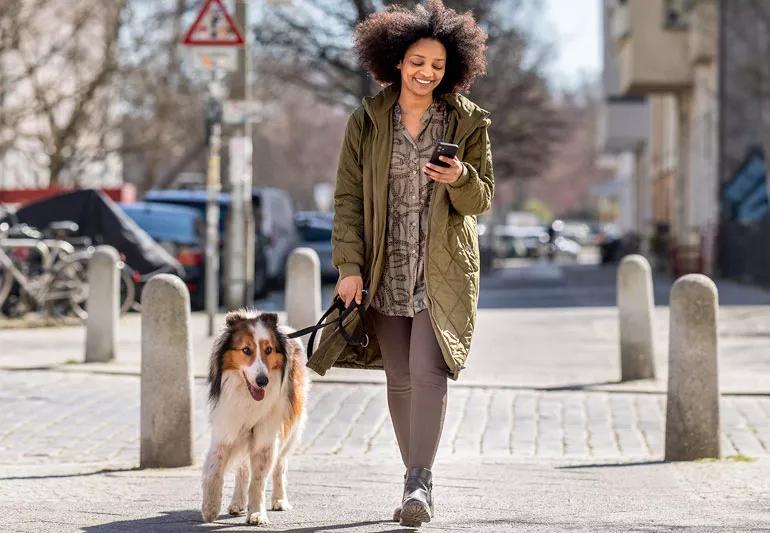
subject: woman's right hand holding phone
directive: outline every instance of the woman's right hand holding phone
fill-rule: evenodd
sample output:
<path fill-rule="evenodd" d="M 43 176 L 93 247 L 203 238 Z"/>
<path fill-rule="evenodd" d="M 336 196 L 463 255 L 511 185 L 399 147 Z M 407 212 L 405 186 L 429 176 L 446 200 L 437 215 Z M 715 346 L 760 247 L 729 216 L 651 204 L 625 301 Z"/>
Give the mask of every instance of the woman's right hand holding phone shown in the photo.
<path fill-rule="evenodd" d="M 339 284 L 338 293 L 345 304 L 346 308 L 349 307 L 351 302 L 355 299 L 356 303 L 360 304 L 362 300 L 363 280 L 361 275 L 350 275 L 342 279 Z"/>

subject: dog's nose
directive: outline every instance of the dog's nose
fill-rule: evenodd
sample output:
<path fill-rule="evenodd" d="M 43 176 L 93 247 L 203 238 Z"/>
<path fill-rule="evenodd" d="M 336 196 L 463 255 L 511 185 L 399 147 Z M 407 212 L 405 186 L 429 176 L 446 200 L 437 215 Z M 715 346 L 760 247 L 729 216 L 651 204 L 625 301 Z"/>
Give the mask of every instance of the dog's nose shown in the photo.
<path fill-rule="evenodd" d="M 258 375 L 256 379 L 256 384 L 260 387 L 266 387 L 269 381 L 267 376 L 265 375 Z"/>

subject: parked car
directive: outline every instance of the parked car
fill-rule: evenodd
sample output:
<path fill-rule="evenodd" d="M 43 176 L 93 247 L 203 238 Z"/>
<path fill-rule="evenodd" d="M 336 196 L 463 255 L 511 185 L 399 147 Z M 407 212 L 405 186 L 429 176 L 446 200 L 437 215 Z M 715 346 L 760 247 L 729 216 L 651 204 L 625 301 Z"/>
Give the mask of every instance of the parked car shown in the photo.
<path fill-rule="evenodd" d="M 156 241 L 183 266 L 185 271 L 184 280 L 190 292 L 191 307 L 196 310 L 204 308 L 205 252 L 204 229 L 203 220 L 198 210 L 186 207 L 147 202 L 119 203 L 121 208 L 133 221 Z"/>
<path fill-rule="evenodd" d="M 258 228 L 258 232 L 265 241 L 266 263 L 268 278 L 282 286 L 285 281 L 286 265 L 289 254 L 298 245 L 300 238 L 294 219 L 295 210 L 292 199 L 289 193 L 283 189 L 272 187 L 253 188 L 253 202 Z"/>
<path fill-rule="evenodd" d="M 280 285 L 284 282 L 286 262 L 289 254 L 299 241 L 293 218 L 293 204 L 288 193 L 282 189 L 269 187 L 253 189 L 252 201 L 256 223 L 255 246 L 255 296 L 264 295 L 270 282 Z M 203 189 L 175 190 L 151 190 L 146 193 L 144 200 L 148 202 L 178 205 L 197 209 L 204 221 L 208 193 Z M 221 243 L 225 234 L 227 215 L 231 199 L 229 193 L 220 193 L 219 199 L 220 213 L 219 229 Z"/>
<path fill-rule="evenodd" d="M 322 280 L 331 282 L 336 280 L 338 276 L 338 272 L 332 262 L 332 250 L 331 239 L 333 224 L 333 218 L 332 214 L 313 211 L 301 211 L 296 213 L 294 219 L 300 238 L 299 246 L 308 247 L 314 249 L 319 256 Z"/>
<path fill-rule="evenodd" d="M 537 257 L 540 251 L 541 241 L 545 233 L 544 227 L 537 225 L 522 226 L 520 225 L 506 224 L 506 225 L 494 225 L 494 233 L 496 252 L 498 257 Z"/>
<path fill-rule="evenodd" d="M 564 229 L 562 233 L 563 236 L 576 242 L 582 246 L 592 244 L 596 236 L 587 222 L 583 222 L 579 220 L 564 220 Z"/>

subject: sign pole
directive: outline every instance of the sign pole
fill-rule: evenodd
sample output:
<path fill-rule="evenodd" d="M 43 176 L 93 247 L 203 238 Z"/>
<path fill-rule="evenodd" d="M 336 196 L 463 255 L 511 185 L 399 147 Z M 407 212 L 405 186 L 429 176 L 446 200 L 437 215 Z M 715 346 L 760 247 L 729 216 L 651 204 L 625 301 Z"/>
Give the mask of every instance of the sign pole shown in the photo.
<path fill-rule="evenodd" d="M 246 141 L 243 180 L 243 188 L 245 192 L 243 200 L 244 224 L 244 268 L 245 272 L 244 303 L 248 306 L 253 306 L 255 286 L 255 252 L 256 228 L 255 215 L 253 207 L 253 168 L 252 164 L 253 142 L 251 122 L 247 120 L 243 127 L 243 135 Z M 247 40 L 239 53 L 238 63 L 241 70 L 238 74 L 241 78 L 243 86 L 243 98 L 246 102 L 251 100 L 251 52 Z M 236 0 L 236 21 L 246 33 L 249 26 L 247 0 Z"/>
<path fill-rule="evenodd" d="M 206 258 L 205 299 L 205 305 L 208 317 L 208 335 L 213 337 L 215 330 L 215 319 L 219 304 L 219 289 L 218 285 L 219 273 L 219 196 L 221 188 L 221 180 L 220 176 L 221 160 L 220 154 L 221 144 L 221 112 L 217 112 L 221 107 L 221 103 L 214 98 L 210 97 L 209 119 L 211 126 L 209 140 L 209 154 L 207 178 L 206 231 L 206 241 L 205 254 Z"/>
<path fill-rule="evenodd" d="M 224 299 L 228 308 L 233 308 L 252 305 L 254 294 L 254 248 L 255 230 L 252 203 L 252 146 L 251 127 L 248 120 L 225 128 L 225 133 L 229 140 L 231 158 L 228 159 L 231 197 L 231 202 L 226 222 L 227 241 L 224 248 L 224 270 L 225 290 Z M 248 42 L 244 42 L 242 46 L 238 48 L 237 69 L 230 77 L 230 99 L 241 102 L 250 100 L 249 67 L 250 67 Z M 248 27 L 246 0 L 236 0 L 234 24 L 239 29 Z"/>
<path fill-rule="evenodd" d="M 220 216 L 219 201 L 221 185 L 222 105 L 225 96 L 222 81 L 226 70 L 237 70 L 237 49 L 245 44 L 245 39 L 221 0 L 205 0 L 194 21 L 183 37 L 183 44 L 191 49 L 191 55 L 195 67 L 211 73 L 206 121 L 209 147 L 209 155 L 206 185 L 207 191 L 206 218 L 206 238 L 205 255 L 206 259 L 205 294 L 205 305 L 208 317 L 208 332 L 211 337 L 215 330 L 215 319 L 219 306 L 219 272 L 220 268 L 219 239 L 219 222 Z M 246 5 L 244 1 L 241 6 L 245 12 Z"/>

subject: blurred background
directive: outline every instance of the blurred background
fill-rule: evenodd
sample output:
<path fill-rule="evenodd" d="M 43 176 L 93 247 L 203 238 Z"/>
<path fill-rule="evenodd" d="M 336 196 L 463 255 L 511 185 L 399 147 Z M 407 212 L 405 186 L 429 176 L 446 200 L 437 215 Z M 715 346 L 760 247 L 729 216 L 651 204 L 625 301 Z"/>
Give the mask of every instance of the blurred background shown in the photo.
<path fill-rule="evenodd" d="M 85 253 L 95 244 L 113 244 L 122 255 L 124 308 L 138 308 L 142 284 L 156 272 L 174 272 L 186 279 L 195 309 L 204 303 L 206 188 L 214 128 L 221 124 L 221 191 L 218 195 L 222 301 L 228 308 L 266 297 L 283 286 L 286 257 L 296 246 L 310 246 L 318 252 L 325 281 L 333 285 L 336 275 L 330 258 L 331 207 L 337 160 L 346 117 L 362 98 L 380 89 L 358 65 L 350 45 L 354 26 L 368 15 L 391 4 L 413 5 L 417 2 L 381 0 L 247 0 L 204 2 L 193 0 L 0 0 L 0 220 L 5 220 L 0 282 L 0 305 L 5 316 L 19 316 L 42 305 L 9 265 L 31 280 L 42 282 L 38 242 L 53 239 L 73 245 L 58 254 Z M 759 286 L 770 285 L 770 221 L 764 153 L 770 138 L 770 2 L 755 0 L 445 0 L 455 10 L 471 10 L 489 35 L 488 75 L 477 82 L 469 96 L 493 114 L 492 139 L 497 187 L 493 210 L 478 220 L 483 272 L 488 277 L 497 271 L 528 272 L 539 279 L 551 279 L 555 263 L 600 269 L 635 251 L 646 255 L 658 275 L 674 277 L 693 271 Z M 221 21 L 225 9 L 247 44 L 230 52 L 182 44 L 207 5 Z M 86 282 L 85 266 L 69 262 L 45 282 L 66 285 L 72 300 L 85 299 L 71 286 Z M 78 314 L 77 307 L 66 303 L 53 306 L 56 313 Z"/>

